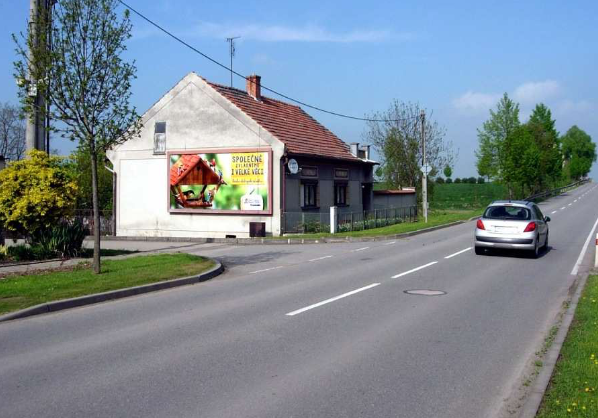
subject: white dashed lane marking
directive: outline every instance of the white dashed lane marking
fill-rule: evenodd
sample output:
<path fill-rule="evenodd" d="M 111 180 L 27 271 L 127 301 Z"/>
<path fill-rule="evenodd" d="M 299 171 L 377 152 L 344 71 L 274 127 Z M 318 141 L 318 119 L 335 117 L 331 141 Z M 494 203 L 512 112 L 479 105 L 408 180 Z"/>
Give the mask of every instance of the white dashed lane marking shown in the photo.
<path fill-rule="evenodd" d="M 396 275 L 391 277 L 394 279 L 401 277 L 420 270 L 435 264 L 437 263 L 437 261 L 433 261 L 433 262 L 427 264 L 413 269 Z"/>
<path fill-rule="evenodd" d="M 329 256 L 325 256 L 321 257 L 308 260 L 310 262 L 318 261 L 321 260 L 329 258 L 331 258 L 334 256 L 330 255 Z"/>
<path fill-rule="evenodd" d="M 293 316 L 304 312 L 318 307 L 338 300 L 355 294 L 372 288 L 381 284 L 379 283 L 375 283 L 368 286 L 363 287 L 329 299 L 323 301 L 288 313 L 285 315 L 289 316 Z"/>
<path fill-rule="evenodd" d="M 456 256 L 466 252 L 472 249 L 469 247 L 465 249 L 458 252 L 445 257 L 443 258 L 448 259 L 449 259 Z"/>

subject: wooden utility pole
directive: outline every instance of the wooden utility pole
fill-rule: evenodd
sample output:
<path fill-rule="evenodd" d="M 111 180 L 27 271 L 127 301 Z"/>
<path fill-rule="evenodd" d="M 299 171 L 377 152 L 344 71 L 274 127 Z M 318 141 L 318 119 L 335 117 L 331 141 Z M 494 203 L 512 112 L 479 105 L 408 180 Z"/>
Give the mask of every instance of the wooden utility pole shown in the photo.
<path fill-rule="evenodd" d="M 421 109 L 421 130 L 422 152 L 422 169 L 421 167 L 422 175 L 422 201 L 423 211 L 425 223 L 429 222 L 428 221 L 427 186 L 427 182 L 428 168 L 426 160 L 425 133 L 425 111 Z"/>

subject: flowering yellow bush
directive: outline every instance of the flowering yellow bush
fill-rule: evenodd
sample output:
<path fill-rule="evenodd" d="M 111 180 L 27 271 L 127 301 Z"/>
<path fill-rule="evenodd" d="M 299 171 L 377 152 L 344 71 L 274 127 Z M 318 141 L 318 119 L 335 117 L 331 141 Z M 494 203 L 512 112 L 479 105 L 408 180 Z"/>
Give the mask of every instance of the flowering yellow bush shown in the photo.
<path fill-rule="evenodd" d="M 27 159 L 10 163 L 4 170 L 0 171 L 0 225 L 9 230 L 29 235 L 40 228 L 54 225 L 62 218 L 73 213 L 78 190 L 71 171 L 61 158 L 48 156 L 45 152 L 33 150 L 28 155 Z"/>

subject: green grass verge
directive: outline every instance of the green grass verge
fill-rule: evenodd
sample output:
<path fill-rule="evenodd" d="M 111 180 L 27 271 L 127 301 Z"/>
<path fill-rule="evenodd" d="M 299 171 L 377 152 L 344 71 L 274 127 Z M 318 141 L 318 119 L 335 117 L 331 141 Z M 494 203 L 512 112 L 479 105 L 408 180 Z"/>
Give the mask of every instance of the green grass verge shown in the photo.
<path fill-rule="evenodd" d="M 549 387 L 537 416 L 539 418 L 576 417 L 598 417 L 598 276 L 590 276 L 576 310 L 574 319 L 562 349 L 560 357 L 553 374 Z"/>
<path fill-rule="evenodd" d="M 214 266 L 214 262 L 202 257 L 186 254 L 162 254 L 158 255 L 141 256 L 118 260 L 107 260 L 102 262 L 102 274 L 94 276 L 88 265 L 80 265 L 69 271 L 42 272 L 38 274 L 15 276 L 0 280 L 0 314 L 22 309 L 42 303 L 120 289 L 198 274 L 203 272 Z"/>
<path fill-rule="evenodd" d="M 472 217 L 481 215 L 481 210 L 440 210 L 429 212 L 428 223 L 425 223 L 422 215 L 417 222 L 406 222 L 379 228 L 333 234 L 328 233 L 294 234 L 281 237 L 273 237 L 273 239 L 303 238 L 306 239 L 334 238 L 357 237 L 373 237 L 398 234 L 410 232 L 463 220 L 466 220 Z"/>

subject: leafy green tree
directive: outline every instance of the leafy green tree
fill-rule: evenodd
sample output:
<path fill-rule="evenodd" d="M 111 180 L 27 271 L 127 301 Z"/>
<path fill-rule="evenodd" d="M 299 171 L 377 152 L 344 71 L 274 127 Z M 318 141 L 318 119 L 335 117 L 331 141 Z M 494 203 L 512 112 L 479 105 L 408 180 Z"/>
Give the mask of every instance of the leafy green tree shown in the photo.
<path fill-rule="evenodd" d="M 114 0 L 62 0 L 56 4 L 51 30 L 53 47 L 51 51 L 39 47 L 45 40 L 35 41 L 30 32 L 26 38 L 26 48 L 17 43 L 17 47 L 21 60 L 14 64 L 17 80 L 26 80 L 30 70 L 36 83 L 35 88 L 46 97 L 50 105 L 51 120 L 61 121 L 54 128 L 89 151 L 90 159 L 94 221 L 94 248 L 93 271 L 100 274 L 100 224 L 98 188 L 98 157 L 109 148 L 138 135 L 141 127 L 140 118 L 129 103 L 131 92 L 131 82 L 135 77 L 136 70 L 134 64 L 123 61 L 121 55 L 126 49 L 125 43 L 131 36 L 131 26 L 128 9 L 120 20 L 115 11 L 118 3 Z M 34 104 L 28 92 L 32 89 L 29 81 L 21 83 L 20 95 L 26 111 L 31 111 Z M 32 60 L 28 59 L 27 49 L 32 50 Z M 39 24 L 48 25 L 47 21 Z"/>
<path fill-rule="evenodd" d="M 93 210 L 93 192 L 91 186 L 92 182 L 91 161 L 89 151 L 80 147 L 72 153 L 69 158 L 73 167 L 77 175 L 76 180 L 79 191 L 76 208 L 78 209 Z M 103 163 L 98 164 L 98 200 L 100 211 L 111 211 L 113 207 L 113 176 Z M 98 162 L 105 161 L 105 154 L 102 152 L 98 152 Z"/>
<path fill-rule="evenodd" d="M 592 138 L 584 131 L 574 125 L 567 132 L 562 138 L 562 147 L 566 168 L 569 175 L 570 179 L 575 180 L 587 176 L 591 169 L 593 162 L 597 160 L 596 148 L 596 144 L 592 142 Z"/>
<path fill-rule="evenodd" d="M 72 215 L 74 209 L 78 191 L 72 172 L 62 158 L 52 157 L 41 151 L 31 150 L 27 159 L 11 162 L 4 170 L 0 171 L 0 222 L 6 229 L 28 236 L 43 228 L 50 227 L 57 224 L 62 218 Z"/>
<path fill-rule="evenodd" d="M 535 189 L 539 191 L 555 186 L 562 179 L 562 166 L 563 158 L 561 152 L 559 140 L 559 135 L 555 128 L 555 120 L 553 120 L 550 109 L 543 104 L 537 104 L 527 124 L 530 131 L 539 150 L 538 179 Z"/>
<path fill-rule="evenodd" d="M 540 161 L 540 151 L 534 139 L 531 129 L 527 125 L 523 125 L 516 128 L 507 138 L 504 145 L 509 151 L 504 153 L 505 157 L 503 165 L 503 172 L 504 180 L 513 188 L 511 197 L 524 198 L 528 192 L 532 194 L 539 180 L 540 172 L 539 167 Z"/>
<path fill-rule="evenodd" d="M 451 178 L 452 174 L 452 168 L 448 165 L 447 164 L 444 168 L 443 172 L 445 177 L 447 178 Z"/>
<path fill-rule="evenodd" d="M 498 103 L 496 111 L 490 110 L 490 119 L 483 123 L 482 129 L 478 129 L 478 135 L 479 147 L 476 151 L 477 163 L 477 169 L 480 176 L 487 176 L 505 183 L 509 191 L 509 197 L 512 193 L 511 174 L 504 171 L 510 167 L 507 161 L 507 157 L 511 151 L 507 138 L 520 126 L 519 115 L 519 105 L 510 99 L 506 92 L 503 97 Z"/>
<path fill-rule="evenodd" d="M 373 113 L 370 118 L 364 137 L 365 141 L 373 145 L 381 157 L 381 176 L 389 188 L 414 187 L 421 191 L 422 175 L 420 168 L 422 161 L 421 122 L 420 116 L 422 109 L 418 104 L 405 103 L 394 100 L 386 111 Z M 431 198 L 433 191 L 433 183 L 430 178 L 435 175 L 441 167 L 453 164 L 454 156 L 451 143 L 445 140 L 445 130 L 429 117 L 425 119 L 426 160 L 427 164 L 432 167 L 428 179 L 428 192 Z M 417 193 L 419 199 L 422 193 Z"/>

